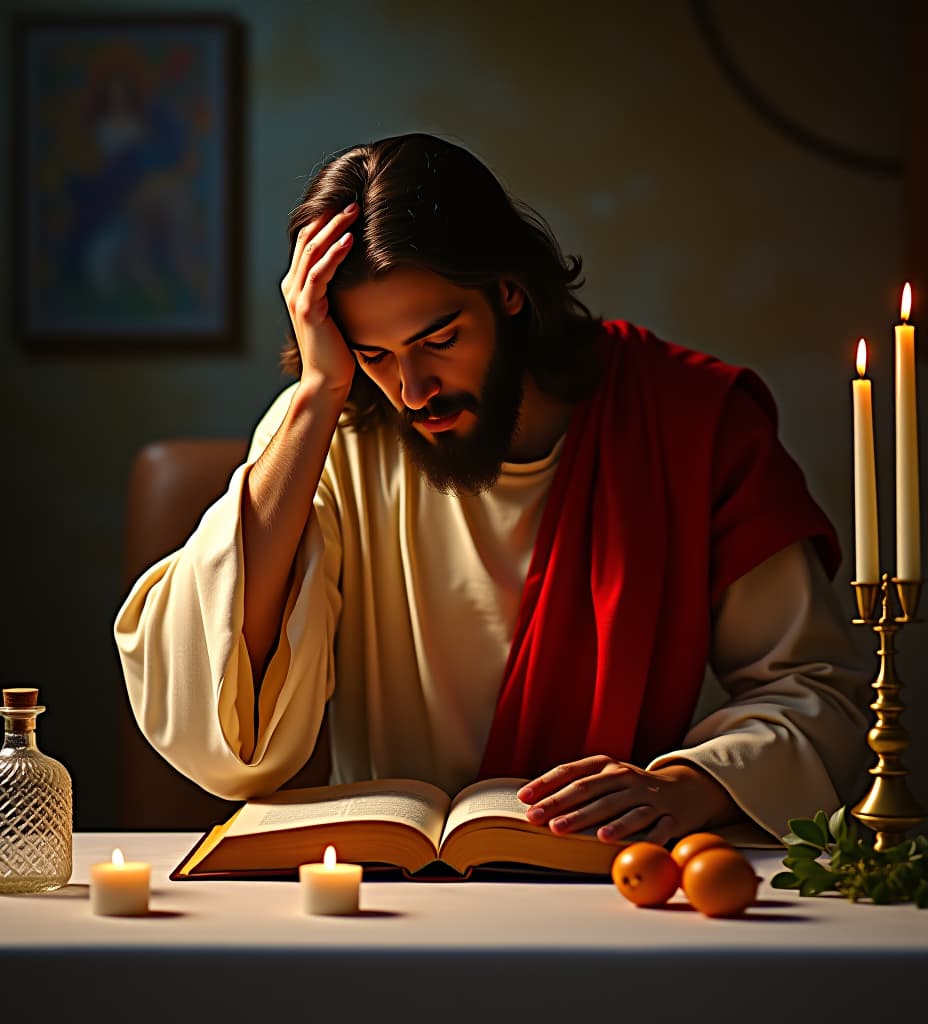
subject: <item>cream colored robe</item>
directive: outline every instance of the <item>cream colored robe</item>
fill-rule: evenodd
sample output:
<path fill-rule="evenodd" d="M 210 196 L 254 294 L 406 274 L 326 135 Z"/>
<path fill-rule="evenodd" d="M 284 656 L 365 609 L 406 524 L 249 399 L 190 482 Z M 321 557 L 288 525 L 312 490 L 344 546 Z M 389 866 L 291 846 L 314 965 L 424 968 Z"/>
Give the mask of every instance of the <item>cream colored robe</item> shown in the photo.
<path fill-rule="evenodd" d="M 229 799 L 246 799 L 272 791 L 289 781 L 311 755 L 328 701 L 335 783 L 375 777 L 413 777 L 433 782 L 452 794 L 474 779 L 489 730 L 539 521 L 561 446 L 538 463 L 505 465 L 497 486 L 483 495 L 458 497 L 439 494 L 401 456 L 393 438 L 338 429 L 300 546 L 280 639 L 261 684 L 257 714 L 249 658 L 242 634 L 243 572 L 240 510 L 244 474 L 276 432 L 294 389 L 282 393 L 257 426 L 247 461 L 233 475 L 227 492 L 210 508 L 184 547 L 160 561 L 138 580 L 115 619 L 115 635 L 133 711 L 145 736 L 173 766 L 207 790 Z M 796 543 L 729 586 L 715 617 L 711 666 L 726 702 L 694 725 L 681 746 L 650 765 L 682 760 L 697 764 L 721 782 L 748 816 L 776 837 L 786 832 L 786 818 L 828 811 L 860 794 L 869 754 L 865 744 L 868 671 L 861 663 L 833 591 L 811 549 Z"/>

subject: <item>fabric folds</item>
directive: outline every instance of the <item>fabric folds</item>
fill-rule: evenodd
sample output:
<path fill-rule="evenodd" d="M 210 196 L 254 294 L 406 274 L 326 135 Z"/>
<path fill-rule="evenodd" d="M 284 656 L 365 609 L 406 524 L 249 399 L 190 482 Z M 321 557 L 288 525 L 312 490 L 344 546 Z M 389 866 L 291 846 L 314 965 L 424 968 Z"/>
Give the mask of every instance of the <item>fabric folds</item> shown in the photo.
<path fill-rule="evenodd" d="M 537 537 L 504 676 L 479 775 L 533 777 L 563 762 L 598 753 L 641 764 L 682 742 L 700 691 L 709 655 L 713 609 L 732 582 L 792 542 L 811 538 L 830 578 L 841 559 L 836 531 L 808 490 L 803 473 L 778 439 L 776 405 L 766 385 L 751 371 L 663 341 L 630 323 L 606 322 L 601 347 L 603 378 L 592 396 L 576 406 Z"/>

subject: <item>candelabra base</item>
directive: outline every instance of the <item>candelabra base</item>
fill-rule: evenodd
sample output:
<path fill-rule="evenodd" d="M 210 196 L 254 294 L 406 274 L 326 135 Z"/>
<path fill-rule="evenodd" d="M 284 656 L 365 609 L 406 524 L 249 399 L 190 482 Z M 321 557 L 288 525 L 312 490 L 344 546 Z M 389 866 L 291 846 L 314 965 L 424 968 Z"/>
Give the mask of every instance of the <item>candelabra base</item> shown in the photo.
<path fill-rule="evenodd" d="M 926 820 L 926 812 L 910 793 L 903 773 L 876 778 L 869 792 L 853 807 L 852 812 L 861 823 L 875 832 L 874 848 L 882 851 L 903 842 L 908 831 L 918 826 Z"/>
<path fill-rule="evenodd" d="M 868 743 L 879 762 L 869 771 L 875 779 L 868 793 L 853 807 L 852 812 L 861 823 L 876 833 L 874 847 L 881 851 L 903 842 L 908 831 L 926 821 L 926 813 L 909 791 L 906 780 L 909 773 L 902 758 L 909 744 L 909 736 L 899 720 L 905 708 L 900 695 L 903 685 L 895 669 L 895 636 L 905 625 L 919 621 L 916 617 L 922 581 L 893 578 L 884 573 L 880 584 L 853 582 L 860 617 L 852 621 L 871 627 L 879 638 L 880 669 L 873 686 L 877 695 L 870 707 L 875 713 L 876 721 L 868 734 Z M 899 615 L 892 610 L 893 596 L 899 609 Z"/>

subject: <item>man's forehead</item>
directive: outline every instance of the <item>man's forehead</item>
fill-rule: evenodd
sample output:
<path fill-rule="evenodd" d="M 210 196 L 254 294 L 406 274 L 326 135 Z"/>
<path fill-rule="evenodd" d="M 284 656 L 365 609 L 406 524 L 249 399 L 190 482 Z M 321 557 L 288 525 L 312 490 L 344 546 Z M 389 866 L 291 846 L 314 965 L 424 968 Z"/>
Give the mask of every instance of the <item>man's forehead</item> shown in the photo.
<path fill-rule="evenodd" d="M 335 298 L 335 311 L 348 342 L 354 347 L 389 348 L 399 347 L 423 335 L 440 329 L 458 316 L 467 312 L 485 298 L 477 289 L 465 289 L 438 275 L 423 271 L 415 271 L 400 268 L 385 275 L 338 292 Z"/>

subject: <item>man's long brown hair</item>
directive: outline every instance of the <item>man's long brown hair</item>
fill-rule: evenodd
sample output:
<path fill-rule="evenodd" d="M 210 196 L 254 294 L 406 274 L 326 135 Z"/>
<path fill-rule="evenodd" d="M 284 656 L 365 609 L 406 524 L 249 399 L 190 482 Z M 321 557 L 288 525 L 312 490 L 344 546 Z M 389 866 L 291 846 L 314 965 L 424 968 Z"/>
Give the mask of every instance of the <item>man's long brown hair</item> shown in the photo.
<path fill-rule="evenodd" d="M 512 281 L 526 293 L 523 310 L 515 316 L 511 336 L 519 339 L 527 368 L 542 391 L 570 402 L 591 390 L 596 374 L 591 348 L 600 322 L 574 294 L 583 284 L 580 257 L 564 256 L 546 221 L 532 208 L 510 197 L 492 172 L 468 150 L 434 136 L 418 133 L 392 137 L 347 149 L 329 160 L 313 175 L 289 221 L 290 258 L 300 229 L 319 216 L 335 213 L 356 200 L 361 212 L 351 228 L 355 244 L 328 286 L 331 295 L 402 266 L 434 272 L 462 287 L 480 288 L 497 310 L 499 280 Z M 382 421 L 388 400 L 365 374 L 356 372 L 346 407 L 346 423 L 362 430 Z M 299 376 L 301 361 L 292 326 L 280 360 L 285 371 Z"/>

